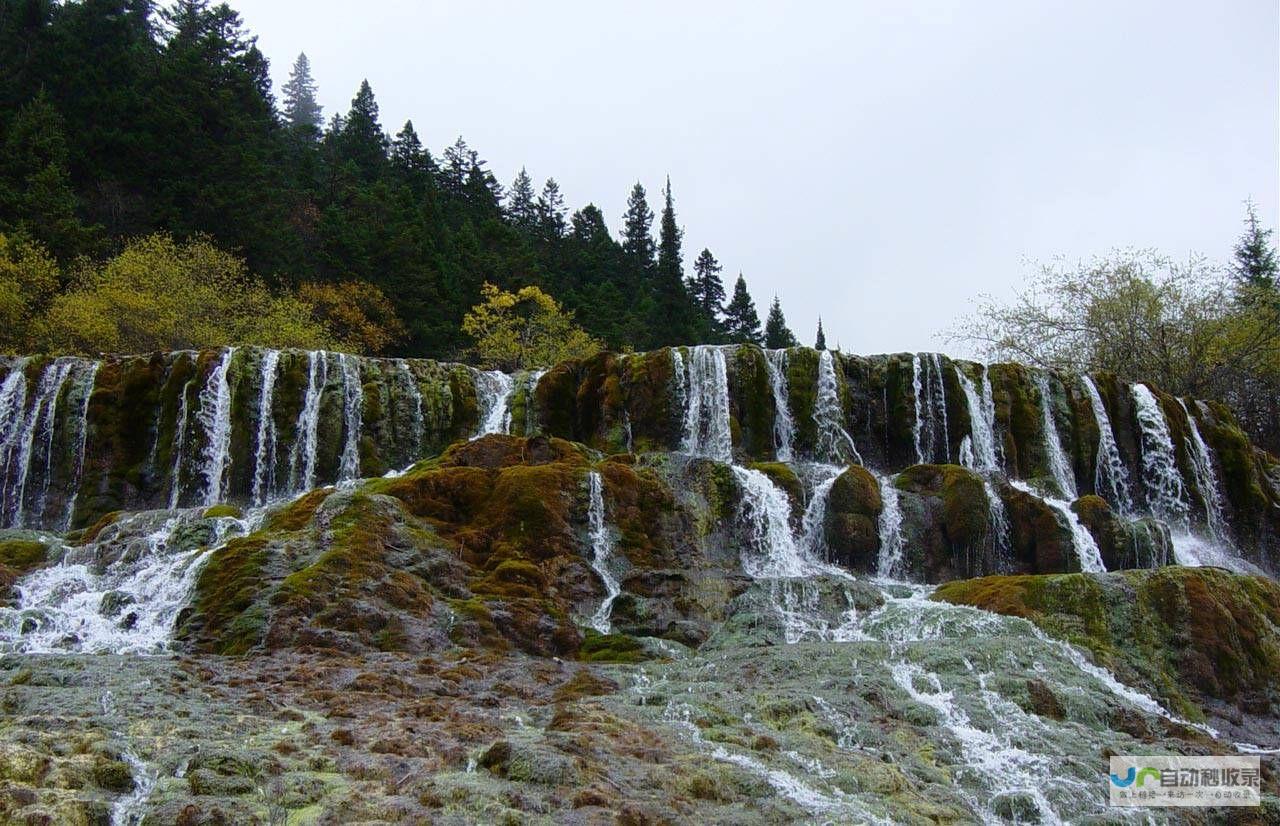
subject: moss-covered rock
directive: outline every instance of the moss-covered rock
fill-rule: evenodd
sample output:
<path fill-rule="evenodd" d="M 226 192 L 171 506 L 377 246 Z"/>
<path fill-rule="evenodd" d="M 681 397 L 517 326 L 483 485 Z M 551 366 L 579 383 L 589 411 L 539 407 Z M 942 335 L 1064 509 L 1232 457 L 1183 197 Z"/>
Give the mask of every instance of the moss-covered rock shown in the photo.
<path fill-rule="evenodd" d="M 824 537 L 829 559 L 851 570 L 861 572 L 875 572 L 877 568 L 880 540 L 878 522 L 883 506 L 878 479 L 862 466 L 850 466 L 833 482 L 828 498 Z"/>
<path fill-rule="evenodd" d="M 1099 663 L 1113 670 L 1124 681 L 1153 692 L 1184 714 L 1219 713 L 1224 702 L 1247 714 L 1274 715 L 1280 695 L 1280 586 L 1268 578 L 1232 574 L 1219 569 L 1167 567 L 1159 569 L 1097 575 L 999 576 L 948 583 L 939 587 L 932 598 L 1028 619 L 1052 635 L 1087 649 Z"/>
<path fill-rule="evenodd" d="M 49 549 L 44 543 L 33 539 L 2 539 L 0 543 L 0 606 L 8 604 L 12 598 L 12 587 L 18 579 L 33 570 L 46 564 Z"/>
<path fill-rule="evenodd" d="M 917 465 L 906 469 L 895 478 L 895 486 L 902 491 L 901 503 L 908 572 L 912 577 L 935 583 L 996 569 L 989 500 L 982 478 L 968 469 L 955 465 Z"/>

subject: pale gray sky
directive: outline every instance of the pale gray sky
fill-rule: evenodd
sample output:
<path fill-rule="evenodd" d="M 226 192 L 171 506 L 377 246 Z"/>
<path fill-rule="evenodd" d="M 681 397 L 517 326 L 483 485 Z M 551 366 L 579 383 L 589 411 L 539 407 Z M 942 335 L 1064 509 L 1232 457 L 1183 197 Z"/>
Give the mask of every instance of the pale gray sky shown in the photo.
<path fill-rule="evenodd" d="M 1276 226 L 1280 199 L 1280 5 L 1274 0 L 1231 0 L 1219 3 L 1130 0 L 776 3 L 732 2 L 414 2 L 327 0 L 232 0 L 271 62 L 278 90 L 299 50 L 310 56 L 326 114 L 345 112 L 362 77 L 370 80 L 391 134 L 409 117 L 435 154 L 462 134 L 506 185 L 523 164 L 538 183 L 554 175 L 572 209 L 596 202 L 616 234 L 627 192 L 638 178 L 656 211 L 664 175 L 671 176 L 688 262 L 706 245 L 724 264 L 728 283 L 742 270 L 763 314 L 776 292 L 798 337 L 811 345 L 817 315 L 823 315 L 829 341 L 851 352 L 939 349 L 937 334 L 953 324 L 980 291 L 1006 295 L 1025 273 L 1024 259 L 1085 258 L 1118 246 L 1154 247 L 1180 257 L 1194 250 L 1224 260 L 1241 229 L 1244 199 L 1252 196 L 1268 226 Z"/>

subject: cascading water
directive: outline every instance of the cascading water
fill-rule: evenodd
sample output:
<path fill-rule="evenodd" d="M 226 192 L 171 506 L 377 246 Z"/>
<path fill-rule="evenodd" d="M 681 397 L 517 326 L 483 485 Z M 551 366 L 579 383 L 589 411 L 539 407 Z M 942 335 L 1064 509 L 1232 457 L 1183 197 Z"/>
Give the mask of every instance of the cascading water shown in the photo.
<path fill-rule="evenodd" d="M 546 371 L 545 369 L 536 369 L 528 372 L 523 378 L 524 400 L 524 420 L 517 431 L 512 420 L 512 412 L 508 403 L 503 431 L 515 435 L 533 435 L 536 429 L 536 416 L 534 407 L 536 387 Z"/>
<path fill-rule="evenodd" d="M 606 523 L 602 475 L 592 470 L 588 475 L 589 498 L 588 519 L 589 536 L 593 553 L 591 564 L 605 586 L 606 596 L 589 621 L 589 625 L 603 635 L 611 633 L 611 614 L 612 604 L 621 592 L 620 584 L 610 568 L 614 544 Z"/>
<path fill-rule="evenodd" d="M 788 357 L 786 349 L 764 350 L 775 410 L 774 425 L 773 429 L 775 456 L 778 461 L 787 462 L 791 461 L 793 455 L 792 448 L 794 437 L 794 421 L 790 411 L 787 375 Z"/>
<path fill-rule="evenodd" d="M 1036 372 L 1035 381 L 1038 391 L 1045 452 L 1050 471 L 1059 495 L 1068 500 L 1074 500 L 1077 495 L 1077 490 L 1071 464 L 1062 446 L 1053 409 L 1052 398 L 1048 372 Z"/>
<path fill-rule="evenodd" d="M 279 350 L 266 350 L 263 355 L 260 367 L 260 387 L 256 412 L 257 424 L 256 428 L 254 472 L 251 495 L 253 504 L 257 506 L 263 505 L 275 490 L 275 469 L 277 440 L 273 409 L 274 389 L 278 372 L 280 354 Z"/>
<path fill-rule="evenodd" d="M 1148 507 L 1153 514 L 1167 522 L 1174 531 L 1187 532 L 1189 508 L 1182 478 L 1177 468 L 1174 443 L 1165 417 L 1155 396 L 1145 384 L 1133 384 L 1131 391 L 1141 435 L 1142 481 L 1146 490 Z"/>
<path fill-rule="evenodd" d="M 1072 546 L 1082 572 L 1091 573 L 1106 572 L 1100 549 L 1092 535 L 1080 520 L 1078 516 L 1067 501 L 1041 493 L 1020 480 L 1011 480 L 1010 484 L 1021 491 L 1040 498 L 1059 515 L 1061 521 L 1070 532 L 1072 539 Z"/>
<path fill-rule="evenodd" d="M 981 396 L 970 379 L 958 366 L 954 366 L 955 374 L 965 396 L 971 427 L 969 442 L 972 462 L 961 462 L 975 471 L 998 471 L 1000 467 L 995 441 L 994 403 L 988 404 L 987 401 L 990 396 L 990 386 L 985 367 L 983 369 L 983 389 Z"/>
<path fill-rule="evenodd" d="M 992 481 L 992 476 L 1002 470 L 996 443 L 994 404 L 988 369 L 983 367 L 981 393 L 977 390 L 961 369 L 956 365 L 955 374 L 964 394 L 972 431 L 962 444 L 960 460 L 962 465 L 978 472 L 982 479 L 988 503 L 988 512 L 992 535 L 992 549 L 999 558 L 1004 558 L 1009 549 L 1009 526 L 1005 506 Z"/>
<path fill-rule="evenodd" d="M 57 403 L 74 363 L 72 359 L 57 359 L 42 371 L 34 395 L 12 433 L 12 440 L 7 446 L 4 465 L 3 508 L 4 525 L 23 527 L 30 513 L 27 486 L 33 463 L 38 466 L 51 464 Z"/>
<path fill-rule="evenodd" d="M 205 436 L 201 472 L 204 482 L 201 500 L 205 505 L 216 504 L 223 496 L 223 482 L 230 463 L 231 417 L 231 391 L 229 381 L 229 372 L 232 358 L 236 348 L 230 347 L 224 350 L 202 390 L 198 400 L 197 417 Z"/>
<path fill-rule="evenodd" d="M 843 408 L 840 401 L 838 381 L 834 367 L 834 359 L 830 351 L 822 350 L 819 355 L 816 395 L 813 416 L 818 432 L 816 455 L 818 461 L 826 463 L 843 463 L 852 461 L 862 465 L 862 460 L 851 437 L 843 427 Z"/>
<path fill-rule="evenodd" d="M 1096 453 L 1095 474 L 1095 488 L 1098 493 L 1107 492 L 1109 501 L 1114 503 L 1121 515 L 1128 517 L 1135 512 L 1129 485 L 1128 471 L 1120 455 L 1111 420 L 1095 384 L 1089 375 L 1081 375 L 1081 383 L 1090 401 L 1099 435 Z"/>
<path fill-rule="evenodd" d="M 743 570 L 755 579 L 799 577 L 814 573 L 814 568 L 793 535 L 790 524 L 791 512 L 790 503 L 785 494 L 761 471 L 732 465 L 732 471 L 738 482 L 742 495 L 740 517 L 748 532 L 748 552 L 742 560 Z"/>
<path fill-rule="evenodd" d="M 179 399 L 179 407 L 172 448 L 172 462 L 170 474 L 170 488 L 168 500 L 168 509 L 173 510 L 179 507 L 182 489 L 182 477 L 189 419 L 189 400 L 190 392 L 196 380 L 194 376 L 184 384 Z"/>
<path fill-rule="evenodd" d="M 359 447 L 362 428 L 363 404 L 363 385 L 358 361 L 352 357 L 345 354 L 339 354 L 339 364 L 343 380 L 343 423 L 344 441 L 340 459 L 338 483 L 350 482 L 360 477 L 360 460 Z"/>
<path fill-rule="evenodd" d="M 475 437 L 493 434 L 505 433 L 508 417 L 509 402 L 515 386 L 513 377 L 500 371 L 473 371 L 480 412 L 480 424 Z"/>
<path fill-rule="evenodd" d="M 1187 417 L 1190 437 L 1190 458 L 1197 488 L 1205 509 L 1207 526 L 1213 540 L 1220 544 L 1230 544 L 1224 513 L 1223 497 L 1218 481 L 1211 450 L 1202 437 L 1196 418 L 1191 414 L 1185 402 L 1179 399 L 1179 403 Z"/>
<path fill-rule="evenodd" d="M 95 541 L 82 547 L 55 546 L 61 554 L 60 563 L 34 571 L 16 583 L 17 601 L 12 608 L 0 608 L 0 649 L 29 653 L 83 652 L 92 653 L 158 653 L 168 646 L 178 612 L 185 606 L 204 556 L 232 535 L 239 535 L 250 529 L 252 523 L 227 517 L 202 521 L 202 508 L 173 512 L 139 512 L 105 528 Z M 193 544 L 193 538 L 203 532 L 207 540 Z"/>
<path fill-rule="evenodd" d="M 296 493 L 312 489 L 315 484 L 315 477 L 318 441 L 318 430 L 322 397 L 328 378 L 328 352 L 321 350 L 308 353 L 308 382 L 295 430 L 295 437 L 290 454 L 290 472 L 289 493 Z"/>
<path fill-rule="evenodd" d="M 914 354 L 913 359 L 913 388 L 915 415 L 913 426 L 913 439 L 918 462 L 951 462 L 945 392 L 941 356 L 936 354 Z"/>
<path fill-rule="evenodd" d="M 899 493 L 891 477 L 882 476 L 878 478 L 882 507 L 878 518 L 879 552 L 877 563 L 877 576 L 882 579 L 903 580 L 907 573 L 904 555 L 905 545 L 902 529 L 902 516 Z"/>
<path fill-rule="evenodd" d="M 732 461 L 732 444 L 730 431 L 727 368 L 724 353 L 718 346 L 701 345 L 693 348 L 687 372 L 687 385 L 682 452 L 726 462 Z"/>
<path fill-rule="evenodd" d="M 75 416 L 76 428 L 74 438 L 74 451 L 73 476 L 70 482 L 70 493 L 58 529 L 65 532 L 69 530 L 73 521 L 80 485 L 82 480 L 89 427 L 88 422 L 88 414 L 92 394 L 101 363 L 94 361 L 85 369 L 78 388 L 79 396 L 79 407 Z"/>
<path fill-rule="evenodd" d="M 408 465 L 421 458 L 425 430 L 423 408 L 423 398 L 417 381 L 407 361 L 402 359 L 398 361 L 398 373 L 403 389 L 410 399 L 412 412 L 411 423 L 411 443 L 404 464 Z"/>

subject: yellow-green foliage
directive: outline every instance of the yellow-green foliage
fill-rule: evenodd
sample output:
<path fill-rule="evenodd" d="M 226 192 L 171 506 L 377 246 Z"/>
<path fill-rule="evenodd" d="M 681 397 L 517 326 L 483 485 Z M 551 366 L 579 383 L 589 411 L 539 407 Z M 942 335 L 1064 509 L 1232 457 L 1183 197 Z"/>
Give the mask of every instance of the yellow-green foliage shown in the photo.
<path fill-rule="evenodd" d="M 131 241 L 118 255 L 102 263 L 80 261 L 72 272 L 62 273 L 41 248 L 0 239 L 0 345 L 9 350 L 90 353 L 194 349 L 234 344 L 308 348 L 337 347 L 358 352 L 379 352 L 403 335 L 403 326 L 378 288 L 362 282 L 305 286 L 300 292 L 274 291 L 248 270 L 244 261 L 201 237 L 180 242 L 165 234 L 156 234 Z"/>
<path fill-rule="evenodd" d="M 59 286 L 60 276 L 56 262 L 38 245 L 11 239 L 0 233 L 0 351 L 15 352 L 30 350 L 34 335 L 34 323 L 41 315 Z"/>
<path fill-rule="evenodd" d="M 462 330 L 474 340 L 473 353 L 482 366 L 507 370 L 546 367 L 567 359 L 584 358 L 602 349 L 603 345 L 574 323 L 572 312 L 565 311 L 555 299 L 535 286 L 527 286 L 513 293 L 504 291 L 487 282 L 482 288 L 482 303 L 473 306 L 463 319 Z"/>

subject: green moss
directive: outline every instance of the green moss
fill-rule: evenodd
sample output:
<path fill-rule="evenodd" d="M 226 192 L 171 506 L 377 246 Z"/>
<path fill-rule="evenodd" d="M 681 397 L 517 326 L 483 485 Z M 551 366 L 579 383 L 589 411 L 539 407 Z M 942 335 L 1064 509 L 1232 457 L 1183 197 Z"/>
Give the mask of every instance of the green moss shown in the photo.
<path fill-rule="evenodd" d="M 317 510 L 333 491 L 328 488 L 320 488 L 311 491 L 269 515 L 263 529 L 269 533 L 298 531 L 310 524 Z"/>
<path fill-rule="evenodd" d="M 1280 585 L 1263 577 L 1236 575 L 1219 569 L 1168 567 L 1103 575 L 1008 576 L 953 582 L 938 587 L 932 598 L 1029 619 L 1050 634 L 1088 649 L 1098 661 L 1116 670 L 1121 679 L 1157 693 L 1183 713 L 1201 715 L 1195 699 L 1202 696 L 1253 704 L 1251 697 L 1274 696 L 1280 686 L 1280 638 L 1275 631 L 1280 614 Z"/>
<path fill-rule="evenodd" d="M 238 538 L 213 551 L 197 577 L 190 614 L 180 630 L 179 637 L 194 640 L 204 648 L 215 653 L 232 655 L 245 653 L 260 643 L 265 629 L 265 609 L 254 601 L 269 584 L 263 574 L 269 557 L 268 540 L 257 534 L 248 537 Z"/>
<path fill-rule="evenodd" d="M 634 638 L 620 634 L 601 634 L 588 630 L 577 653 L 580 660 L 599 663 L 634 663 L 650 659 L 642 643 Z"/>
<path fill-rule="evenodd" d="M 815 409 L 819 352 L 808 348 L 793 348 L 788 350 L 787 365 L 788 398 L 792 417 L 795 424 L 794 446 L 798 453 L 810 455 L 816 450 L 818 436 L 817 425 L 813 414 Z"/>
<path fill-rule="evenodd" d="M 824 526 L 826 545 L 832 560 L 857 571 L 875 571 L 878 559 L 879 543 L 878 519 L 883 507 L 878 480 L 867 470 L 859 466 L 851 466 L 838 477 L 831 487 L 827 505 L 827 520 Z"/>
<path fill-rule="evenodd" d="M 803 504 L 804 500 L 804 494 L 803 485 L 790 465 L 779 462 L 759 462 L 748 465 L 749 468 L 762 472 L 777 486 L 787 494 L 794 508 Z"/>
<path fill-rule="evenodd" d="M 228 517 L 233 518 L 241 518 L 243 514 L 240 508 L 234 505 L 226 504 L 219 504 L 207 508 L 202 514 L 202 518 L 209 519 Z"/>
<path fill-rule="evenodd" d="M 0 541 L 0 565 L 4 565 L 23 573 L 27 572 L 44 564 L 48 550 L 47 546 L 38 541 L 32 540 L 11 539 Z"/>

